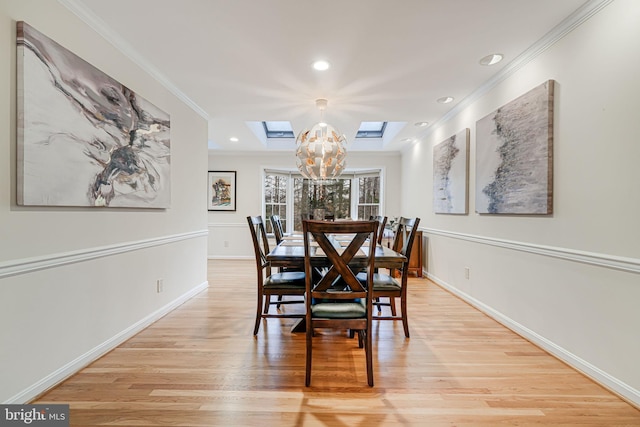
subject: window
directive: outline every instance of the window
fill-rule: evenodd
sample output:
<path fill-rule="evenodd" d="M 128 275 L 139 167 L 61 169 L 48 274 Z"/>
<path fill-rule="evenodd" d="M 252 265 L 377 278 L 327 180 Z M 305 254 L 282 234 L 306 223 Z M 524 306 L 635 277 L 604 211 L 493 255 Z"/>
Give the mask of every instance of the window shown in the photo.
<path fill-rule="evenodd" d="M 264 121 L 262 122 L 265 132 L 267 138 L 294 138 L 295 136 L 292 128 L 290 122 L 286 121 Z"/>
<path fill-rule="evenodd" d="M 358 177 L 359 196 L 358 203 L 358 218 L 369 219 L 370 217 L 379 215 L 380 209 L 380 180 L 379 176 L 364 176 Z"/>
<path fill-rule="evenodd" d="M 268 233 L 272 232 L 269 218 L 273 215 L 280 215 L 285 232 L 289 233 L 302 231 L 302 218 L 312 218 L 315 214 L 333 215 L 335 219 L 367 219 L 371 216 L 379 215 L 381 211 L 382 190 L 379 170 L 363 172 L 346 172 L 336 179 L 320 181 L 314 181 L 303 178 L 299 173 L 287 171 L 264 170 L 264 205 L 263 210 Z"/>
<path fill-rule="evenodd" d="M 302 218 L 313 218 L 317 209 L 323 210 L 317 214 L 331 214 L 337 219 L 351 218 L 351 178 L 343 178 L 321 181 L 312 181 L 297 175 L 294 179 L 294 231 L 302 231 Z"/>
<path fill-rule="evenodd" d="M 361 125 L 356 134 L 356 138 L 382 138 L 387 124 L 387 122 L 361 122 Z"/>
<path fill-rule="evenodd" d="M 286 230 L 287 214 L 287 191 L 289 176 L 281 174 L 267 174 L 264 183 L 265 193 L 264 206 L 266 231 L 269 233 L 273 233 L 271 222 L 269 219 L 272 215 L 279 215 L 283 225 L 283 229 Z"/>

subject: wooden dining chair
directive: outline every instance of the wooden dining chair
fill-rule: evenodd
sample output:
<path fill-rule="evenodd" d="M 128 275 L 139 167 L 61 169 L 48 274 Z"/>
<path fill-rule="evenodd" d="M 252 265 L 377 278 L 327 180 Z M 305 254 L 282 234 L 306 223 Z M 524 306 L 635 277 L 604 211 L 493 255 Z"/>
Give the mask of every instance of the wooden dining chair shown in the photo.
<path fill-rule="evenodd" d="M 303 220 L 305 256 L 306 298 L 306 369 L 305 384 L 309 387 L 311 379 L 312 355 L 314 331 L 321 328 L 340 329 L 358 333 L 358 346 L 364 347 L 368 385 L 373 387 L 373 365 L 371 331 L 372 317 L 372 296 L 368 285 L 373 279 L 375 244 L 368 247 L 366 257 L 362 247 L 366 240 L 374 241 L 378 223 L 373 221 L 332 222 Z M 313 258 L 320 251 L 324 252 L 330 263 L 328 270 L 321 276 L 313 274 Z M 334 235 L 350 234 L 353 238 L 346 247 L 332 239 Z M 365 263 L 352 268 L 350 264 L 357 255 Z M 355 275 L 365 267 L 364 283 L 357 279 Z M 312 239 L 317 243 L 317 247 L 311 245 Z"/>
<path fill-rule="evenodd" d="M 400 270 L 401 275 L 399 282 L 394 276 L 393 271 L 388 274 L 377 272 L 373 275 L 373 297 L 380 313 L 381 306 L 389 306 L 392 315 L 387 316 L 378 315 L 373 318 L 376 320 L 402 320 L 404 332 L 408 339 L 410 336 L 408 324 L 407 303 L 407 288 L 409 264 L 414 239 L 420 222 L 420 218 L 407 218 L 401 217 L 398 221 L 398 225 L 394 241 L 393 250 L 402 254 L 407 258 Z M 395 302 L 396 298 L 400 298 L 400 308 L 401 312 L 398 316 Z M 357 276 L 360 281 L 364 282 L 368 278 L 361 273 Z M 379 298 L 389 298 L 385 303 Z"/>
<path fill-rule="evenodd" d="M 284 239 L 285 234 L 280 215 L 271 215 L 270 220 L 275 238 L 276 240 L 276 244 L 281 244 Z M 281 272 L 304 271 L 304 267 L 279 267 L 277 271 Z M 280 309 L 282 302 L 284 299 L 284 295 L 278 295 L 277 298 L 276 309 Z M 300 240 L 302 237 L 300 234 Z"/>
<path fill-rule="evenodd" d="M 266 257 L 270 250 L 262 216 L 248 216 L 247 218 L 254 246 L 257 274 L 257 305 L 254 335 L 258 334 L 261 318 L 305 318 L 304 313 L 269 313 L 270 305 L 277 305 L 278 311 L 281 304 L 297 304 L 304 303 L 304 299 L 300 298 L 292 300 L 282 300 L 282 296 L 304 296 L 305 290 L 305 273 L 301 271 L 290 271 L 273 273 L 271 266 Z M 270 297 L 275 295 L 280 299 L 276 302 L 272 302 Z"/>
<path fill-rule="evenodd" d="M 379 225 L 378 228 L 376 236 L 376 240 L 377 244 L 382 244 L 382 240 L 384 235 L 385 227 L 388 219 L 387 216 L 372 216 L 368 219 L 377 221 Z"/>
<path fill-rule="evenodd" d="M 275 239 L 276 239 L 276 244 L 280 244 L 282 241 L 285 235 L 280 216 L 278 215 L 272 215 L 270 218 L 271 223 Z"/>

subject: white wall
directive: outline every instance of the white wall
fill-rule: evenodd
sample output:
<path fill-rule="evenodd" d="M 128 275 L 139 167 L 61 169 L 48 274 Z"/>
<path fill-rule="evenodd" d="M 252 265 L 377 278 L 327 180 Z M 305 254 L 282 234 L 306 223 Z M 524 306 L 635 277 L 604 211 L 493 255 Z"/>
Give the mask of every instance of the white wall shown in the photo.
<path fill-rule="evenodd" d="M 207 122 L 58 2 L 38 0 L 2 0 L 0 6 L 0 123 L 0 277 L 0 403 L 24 403 L 136 332 L 206 285 L 207 229 L 206 200 Z M 33 208 L 16 206 L 16 21 L 24 21 L 169 113 L 171 117 L 171 173 L 172 200 L 170 209 Z M 156 279 L 164 279 L 164 292 L 156 293 Z"/>
<path fill-rule="evenodd" d="M 625 397 L 640 405 L 640 308 L 640 229 L 638 222 L 640 211 L 640 142 L 640 54 L 640 2 L 633 0 L 616 0 L 560 40 L 404 153 L 402 159 L 402 209 L 420 215 L 427 237 L 427 269 L 430 277 Z M 555 79 L 554 152 L 554 214 L 547 216 L 479 215 L 475 213 L 475 124 L 477 120 L 548 79 Z M 432 147 L 465 127 L 471 128 L 470 212 L 469 216 L 433 215 L 431 195 L 423 199 L 413 196 L 425 186 L 432 188 Z M 464 277 L 464 267 L 470 267 L 470 279 Z"/>
<path fill-rule="evenodd" d="M 295 169 L 295 156 L 293 152 L 262 153 L 228 153 L 211 151 L 209 155 L 209 170 L 230 171 L 237 171 L 237 203 L 235 212 L 209 212 L 209 258 L 253 258 L 253 248 L 246 217 L 252 215 L 262 215 L 262 206 L 261 201 L 263 189 L 262 171 L 266 168 Z M 382 168 L 384 175 L 384 184 L 385 188 L 383 214 L 392 217 L 401 215 L 400 204 L 400 155 L 396 153 L 377 153 L 347 152 L 347 168 Z"/>

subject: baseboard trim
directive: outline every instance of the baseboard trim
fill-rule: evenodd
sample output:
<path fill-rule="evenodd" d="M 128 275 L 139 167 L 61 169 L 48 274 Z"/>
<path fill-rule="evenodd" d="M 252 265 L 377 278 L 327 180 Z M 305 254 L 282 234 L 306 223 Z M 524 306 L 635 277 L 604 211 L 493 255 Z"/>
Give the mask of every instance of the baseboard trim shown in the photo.
<path fill-rule="evenodd" d="M 548 352 L 570 366 L 593 380 L 635 407 L 640 408 L 640 391 L 623 382 L 577 356 L 553 342 L 529 329 L 464 292 L 426 271 L 426 276 L 431 280 L 485 314 L 534 344 Z"/>
<path fill-rule="evenodd" d="M 8 277 L 61 266 L 128 252 L 173 243 L 184 240 L 208 236 L 208 229 L 154 238 L 80 250 L 30 258 L 20 259 L 0 263 L 0 279 Z"/>
<path fill-rule="evenodd" d="M 76 373 L 96 360 L 146 328 L 207 288 L 209 284 L 205 281 L 159 309 L 117 334 L 111 338 L 53 372 L 31 386 L 2 403 L 5 404 L 24 404 L 30 402 L 50 389 Z"/>

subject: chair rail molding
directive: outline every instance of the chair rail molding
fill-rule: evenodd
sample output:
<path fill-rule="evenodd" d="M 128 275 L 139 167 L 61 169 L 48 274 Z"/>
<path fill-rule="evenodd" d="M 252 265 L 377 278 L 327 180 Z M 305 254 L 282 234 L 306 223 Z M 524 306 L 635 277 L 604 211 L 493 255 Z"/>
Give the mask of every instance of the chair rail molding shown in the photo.
<path fill-rule="evenodd" d="M 37 257 L 18 259 L 0 263 L 0 279 L 8 277 L 61 266 L 128 252 L 177 242 L 179 241 L 208 236 L 208 229 L 189 232 L 159 237 L 111 245 L 80 250 L 47 255 Z"/>
<path fill-rule="evenodd" d="M 612 255 L 589 252 L 566 248 L 540 245 L 503 239 L 480 236 L 470 234 L 427 228 L 421 228 L 425 234 L 442 236 L 482 244 L 494 246 L 552 257 L 560 259 L 608 268 L 640 274 L 640 259 L 616 256 Z"/>

